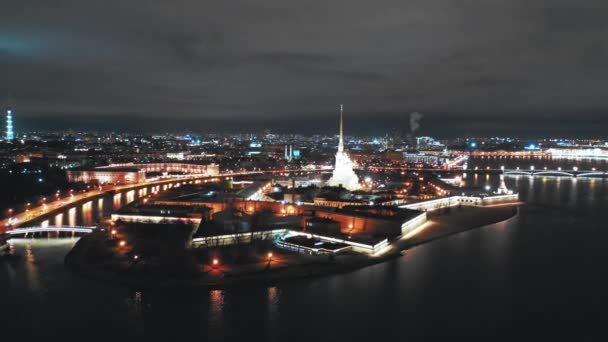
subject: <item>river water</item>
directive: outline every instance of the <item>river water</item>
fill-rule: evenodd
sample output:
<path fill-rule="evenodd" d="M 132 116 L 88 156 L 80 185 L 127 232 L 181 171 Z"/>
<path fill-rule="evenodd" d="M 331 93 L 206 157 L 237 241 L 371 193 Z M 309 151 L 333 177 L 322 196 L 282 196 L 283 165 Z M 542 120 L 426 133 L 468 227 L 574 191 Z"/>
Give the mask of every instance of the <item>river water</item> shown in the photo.
<path fill-rule="evenodd" d="M 133 289 L 84 279 L 71 274 L 63 267 L 63 258 L 77 240 L 71 239 L 12 240 L 14 258 L 0 262 L 0 334 L 8 340 L 56 337 L 64 339 L 106 337 L 120 340 L 147 337 L 190 337 L 197 340 L 237 340 L 251 339 L 263 341 L 296 340 L 378 340 L 382 338 L 416 339 L 480 337 L 491 340 L 507 338 L 528 339 L 570 338 L 599 340 L 608 335 L 605 331 L 608 279 L 608 231 L 605 223 L 608 218 L 608 179 L 506 176 L 507 187 L 518 190 L 526 204 L 521 207 L 519 215 L 507 221 L 452 236 L 409 250 L 404 257 L 346 274 L 269 285 L 247 286 L 211 291 L 198 289 L 166 290 Z M 466 181 L 473 186 L 498 185 L 498 178 L 469 174 Z"/>

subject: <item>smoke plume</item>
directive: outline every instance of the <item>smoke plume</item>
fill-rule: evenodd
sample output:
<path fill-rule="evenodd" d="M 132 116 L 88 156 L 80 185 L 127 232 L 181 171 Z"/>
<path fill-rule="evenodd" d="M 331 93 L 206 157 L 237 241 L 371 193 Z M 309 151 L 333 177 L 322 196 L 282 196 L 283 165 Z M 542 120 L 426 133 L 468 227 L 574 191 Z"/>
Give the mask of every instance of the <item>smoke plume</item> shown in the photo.
<path fill-rule="evenodd" d="M 420 128 L 420 124 L 419 121 L 423 118 L 423 114 L 416 112 L 412 112 L 414 113 L 410 113 L 410 116 L 409 121 L 411 133 L 414 134 Z"/>

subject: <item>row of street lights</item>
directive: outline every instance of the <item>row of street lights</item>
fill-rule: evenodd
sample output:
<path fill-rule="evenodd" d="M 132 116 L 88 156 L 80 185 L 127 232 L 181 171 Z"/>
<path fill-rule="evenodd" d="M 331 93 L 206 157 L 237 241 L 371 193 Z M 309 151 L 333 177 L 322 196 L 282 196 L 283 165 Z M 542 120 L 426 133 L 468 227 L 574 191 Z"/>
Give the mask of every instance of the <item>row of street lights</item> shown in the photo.
<path fill-rule="evenodd" d="M 577 171 L 580 169 L 576 166 L 575 165 L 572 169 L 572 171 Z M 535 170 L 535 166 L 531 165 L 530 168 L 531 172 Z M 505 166 L 501 166 L 500 168 L 503 172 L 505 170 Z M 597 170 L 595 167 L 591 169 L 591 171 L 596 172 Z M 562 167 L 561 166 L 557 168 L 558 171 L 562 171 Z M 516 167 L 516 170 L 520 170 L 520 166 Z M 546 166 L 542 169 L 547 170 L 548 170 L 548 168 Z"/>
<path fill-rule="evenodd" d="M 211 264 L 214 269 L 220 265 L 220 261 L 219 258 L 215 257 L 212 260 Z M 268 262 L 269 263 L 271 262 L 273 257 L 273 253 L 272 252 L 268 252 L 266 255 L 266 259 Z"/>

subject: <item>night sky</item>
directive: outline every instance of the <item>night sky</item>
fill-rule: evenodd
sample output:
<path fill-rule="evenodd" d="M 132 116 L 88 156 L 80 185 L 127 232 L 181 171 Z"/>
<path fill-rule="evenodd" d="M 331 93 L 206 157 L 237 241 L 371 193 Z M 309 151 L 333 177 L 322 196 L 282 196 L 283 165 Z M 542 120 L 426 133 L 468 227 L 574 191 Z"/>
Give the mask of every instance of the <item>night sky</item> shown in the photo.
<path fill-rule="evenodd" d="M 480 135 L 606 136 L 608 97 L 608 1 L 604 0 L 457 0 L 342 0 L 302 1 L 268 0 L 176 1 L 2 0 L 0 8 L 0 93 L 3 103 L 12 102 L 16 112 L 16 129 L 61 128 L 112 128 L 154 130 L 190 129 L 197 131 L 254 131 L 269 128 L 277 132 L 324 133 L 336 131 L 338 103 L 345 103 L 347 133 L 383 134 L 392 129 L 407 130 L 409 112 L 424 112 L 420 133 L 441 136 Z"/>

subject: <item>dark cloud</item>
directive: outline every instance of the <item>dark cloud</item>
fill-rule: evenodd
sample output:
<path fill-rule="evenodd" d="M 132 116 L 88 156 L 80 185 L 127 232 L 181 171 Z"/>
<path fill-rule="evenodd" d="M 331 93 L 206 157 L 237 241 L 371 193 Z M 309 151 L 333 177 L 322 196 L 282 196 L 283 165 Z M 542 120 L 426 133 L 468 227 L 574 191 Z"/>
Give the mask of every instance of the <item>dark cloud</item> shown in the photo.
<path fill-rule="evenodd" d="M 601 125 L 607 124 L 608 97 L 603 94 L 608 84 L 608 20 L 608 5 L 605 1 L 537 0 L 403 0 L 247 1 L 174 1 L 4 0 L 0 14 L 0 94 L 13 94 L 20 125 L 33 128 L 49 122 L 83 126 L 117 126 L 129 120 L 150 129 L 167 128 L 166 117 L 176 129 L 181 125 L 243 130 L 267 127 L 308 132 L 332 125 L 338 103 L 345 103 L 352 130 L 381 132 L 397 125 L 407 125 L 407 114 L 416 111 L 426 114 L 421 132 L 428 128 L 438 135 L 507 133 L 520 134 L 602 134 Z M 544 117 L 543 124 L 532 126 L 522 123 L 532 117 Z"/>

